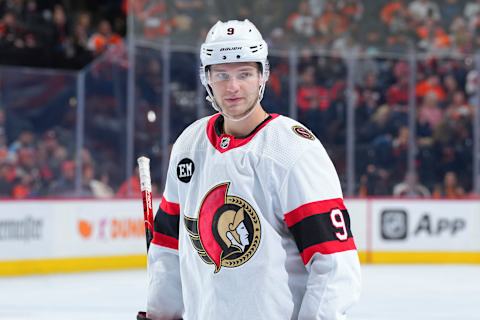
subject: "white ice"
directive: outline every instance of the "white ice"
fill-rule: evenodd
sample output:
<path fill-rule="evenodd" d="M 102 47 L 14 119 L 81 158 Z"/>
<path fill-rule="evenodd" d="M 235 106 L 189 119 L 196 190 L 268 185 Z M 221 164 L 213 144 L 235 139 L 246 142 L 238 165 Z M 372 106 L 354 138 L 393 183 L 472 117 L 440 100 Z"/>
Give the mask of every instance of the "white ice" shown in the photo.
<path fill-rule="evenodd" d="M 349 320 L 455 320 L 459 319 L 466 320 L 480 319 L 480 266 L 416 265 L 389 266 L 385 265 L 367 265 L 363 267 L 363 291 L 361 300 L 351 311 Z M 0 319 L 18 320 L 135 320 L 136 312 L 145 308 L 146 286 L 146 277 L 144 269 L 133 271 L 88 273 L 81 274 L 0 278 Z"/>

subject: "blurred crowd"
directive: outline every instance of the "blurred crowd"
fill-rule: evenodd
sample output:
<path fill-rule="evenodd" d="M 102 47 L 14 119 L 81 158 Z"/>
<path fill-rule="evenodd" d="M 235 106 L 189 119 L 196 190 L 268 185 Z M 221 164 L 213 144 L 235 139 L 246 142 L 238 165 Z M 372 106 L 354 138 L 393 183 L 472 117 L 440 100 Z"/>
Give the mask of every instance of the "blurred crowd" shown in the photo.
<path fill-rule="evenodd" d="M 473 52 L 480 47 L 480 0 L 379 0 L 375 1 L 357 0 L 312 0 L 290 1 L 245 0 L 228 2 L 213 0 L 162 0 L 158 1 L 140 0 L 135 2 L 134 11 L 139 22 L 138 32 L 148 39 L 156 39 L 169 36 L 173 42 L 200 41 L 204 38 L 208 28 L 219 19 L 249 19 L 257 25 L 271 44 L 276 47 L 307 46 L 318 49 L 363 50 L 369 52 L 405 52 L 414 47 L 423 51 L 441 51 L 447 53 L 464 53 Z"/>
<path fill-rule="evenodd" d="M 97 4 L 93 1 L 88 1 L 22 0 L 1 0 L 0 5 L 0 64 L 7 64 L 54 68 L 80 69 L 110 45 L 119 45 L 123 41 L 120 33 L 125 33 L 125 12 L 122 12 L 120 4 L 115 0 L 101 1 Z"/>
<path fill-rule="evenodd" d="M 475 99 L 476 71 L 463 60 L 431 58 L 418 63 L 414 91 L 416 114 L 414 140 L 416 144 L 417 152 L 414 165 L 417 175 L 407 172 L 407 154 L 410 132 L 408 121 L 408 93 L 406 89 L 410 72 L 408 62 L 399 60 L 375 61 L 383 68 L 377 72 L 371 71 L 364 74 L 363 81 L 356 86 L 357 95 L 356 104 L 356 135 L 358 160 L 357 171 L 360 176 L 358 195 L 404 195 L 424 197 L 429 195 L 440 198 L 456 198 L 464 196 L 473 189 L 473 126 Z M 410 189 L 402 190 L 401 185 Z"/>
<path fill-rule="evenodd" d="M 22 131 L 16 140 L 7 147 L 0 142 L 0 149 L 2 161 L 0 163 L 0 197 L 22 198 L 52 196 L 72 197 L 76 196 L 87 197 L 111 197 L 115 194 L 109 184 L 107 171 L 97 172 L 91 154 L 85 149 L 82 154 L 82 173 L 83 181 L 78 193 L 76 182 L 76 162 L 70 156 L 73 150 L 69 150 L 66 133 L 62 134 L 63 139 L 59 138 L 59 133 L 49 129 L 42 136 L 36 136 L 30 131 Z"/>
<path fill-rule="evenodd" d="M 115 171 L 122 171 L 117 167 L 107 163 L 100 166 L 108 150 L 104 151 L 101 156 L 92 157 L 92 141 L 87 139 L 88 146 L 82 152 L 81 185 L 76 184 L 77 170 L 75 148 L 75 112 L 76 100 L 71 96 L 76 84 L 74 77 L 64 74 L 49 76 L 49 70 L 70 69 L 81 69 L 112 48 L 123 49 L 126 26 L 126 1 L 118 0 L 92 1 L 42 0 L 0 0 L 0 65 L 9 65 L 47 68 L 38 73 L 6 68 L 2 70 L 0 117 L 0 197 L 26 198 L 50 196 L 65 197 L 99 197 L 126 196 L 132 187 L 121 187 L 122 182 Z M 104 94 L 105 86 L 97 83 L 108 81 L 97 67 L 88 81 L 87 90 L 97 85 L 98 88 L 91 89 L 92 95 L 87 102 L 94 105 L 98 96 Z M 115 63 L 125 69 L 118 59 Z M 103 68 L 108 68 L 108 64 L 103 64 Z"/>
<path fill-rule="evenodd" d="M 81 168 L 76 168 L 75 139 L 75 102 L 66 94 L 57 94 L 58 121 L 42 126 L 40 108 L 20 108 L 4 93 L 0 107 L 0 197 L 21 198 L 51 196 L 122 197 L 136 194 L 140 188 L 137 176 L 125 177 L 126 61 L 124 55 L 125 16 L 129 9 L 135 18 L 135 33 L 148 40 L 170 39 L 172 43 L 199 45 L 211 25 L 219 19 L 250 19 L 261 29 L 272 49 L 270 60 L 271 72 L 263 103 L 270 112 L 289 114 L 291 66 L 288 58 L 275 52 L 296 45 L 299 51 L 297 71 L 298 79 L 295 101 L 299 120 L 309 127 L 320 139 L 333 159 L 343 183 L 346 179 L 346 112 L 349 98 L 355 105 L 355 193 L 360 196 L 381 196 L 455 198 L 469 196 L 473 187 L 473 119 L 478 79 L 472 54 L 480 47 L 480 0 L 381 0 L 368 2 L 364 0 L 244 1 L 188 0 L 134 0 L 130 9 L 125 0 L 77 3 L 72 1 L 0 0 L 0 63 L 73 69 L 80 69 L 92 61 L 102 61 L 89 70 L 86 79 L 86 98 L 85 137 Z M 145 49 L 137 53 L 135 137 L 135 154 L 147 154 L 158 164 L 168 158 L 161 149 L 163 124 L 161 120 L 164 89 L 162 55 L 156 50 Z M 181 51 L 170 55 L 170 143 L 196 118 L 198 102 L 197 53 Z M 408 172 L 408 142 L 413 133 L 416 144 L 415 172 Z M 410 132 L 408 109 L 411 88 L 416 106 L 415 133 Z M 347 81 L 349 70 L 354 72 L 354 97 L 347 97 Z M 412 50 L 419 54 L 414 75 L 407 54 Z M 152 173 L 154 181 L 163 182 L 161 166 L 156 165 Z M 348 65 L 347 56 L 353 52 L 359 57 L 353 65 Z M 104 57 L 113 46 L 124 53 Z M 23 124 L 10 129 L 6 119 Z M 412 89 L 408 83 L 413 75 L 417 82 Z M 75 183 L 78 173 L 82 178 L 81 186 Z M 51 113 L 50 106 L 42 113 Z"/>
<path fill-rule="evenodd" d="M 413 71 L 408 59 L 389 58 L 374 56 L 357 59 L 353 67 L 353 103 L 355 110 L 355 154 L 356 194 L 360 196 L 386 196 L 391 195 L 417 197 L 455 198 L 467 196 L 473 190 L 473 124 L 475 108 L 479 108 L 476 100 L 478 76 L 471 59 L 437 58 L 433 56 L 416 62 L 415 78 L 416 82 L 412 88 L 409 82 Z M 346 128 L 348 100 L 347 91 L 348 65 L 341 56 L 316 54 L 311 50 L 303 50 L 299 59 L 298 72 L 298 86 L 295 99 L 298 110 L 298 119 L 309 127 L 322 141 L 336 166 L 342 181 L 346 181 Z M 270 111 L 288 114 L 289 97 L 287 88 L 289 83 L 288 59 L 271 59 L 272 65 L 271 77 L 267 87 L 264 103 Z M 408 171 L 408 160 L 409 138 L 413 134 L 418 154 L 414 160 L 416 174 Z M 416 108 L 415 132 L 410 132 L 409 117 L 410 91 Z"/>
<path fill-rule="evenodd" d="M 381 0 L 368 2 L 364 0 L 312 0 L 290 1 L 245 0 L 228 2 L 213 0 L 134 0 L 131 11 L 135 19 L 135 33 L 147 39 L 156 40 L 168 37 L 174 43 L 200 43 L 211 25 L 219 19 L 249 19 L 257 25 L 271 45 L 276 48 L 290 47 L 294 45 L 305 46 L 315 49 L 352 50 L 366 52 L 406 52 L 412 48 L 427 52 L 456 54 L 476 52 L 480 45 L 480 0 Z M 1 58 L 3 63 L 70 68 L 79 68 L 108 46 L 120 44 L 126 31 L 126 15 L 129 9 L 128 0 L 89 1 L 49 0 L 1 0 L 0 5 L 0 36 Z"/>

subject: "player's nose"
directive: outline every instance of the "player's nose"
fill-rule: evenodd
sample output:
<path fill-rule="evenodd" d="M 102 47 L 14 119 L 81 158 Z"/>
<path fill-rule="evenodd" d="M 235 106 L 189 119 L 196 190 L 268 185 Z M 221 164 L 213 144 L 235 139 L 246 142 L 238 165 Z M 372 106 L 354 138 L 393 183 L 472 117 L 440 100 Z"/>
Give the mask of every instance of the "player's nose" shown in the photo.
<path fill-rule="evenodd" d="M 226 87 L 227 91 L 232 92 L 238 91 L 238 90 L 240 86 L 239 80 L 235 77 L 231 77 L 227 82 L 227 86 Z"/>

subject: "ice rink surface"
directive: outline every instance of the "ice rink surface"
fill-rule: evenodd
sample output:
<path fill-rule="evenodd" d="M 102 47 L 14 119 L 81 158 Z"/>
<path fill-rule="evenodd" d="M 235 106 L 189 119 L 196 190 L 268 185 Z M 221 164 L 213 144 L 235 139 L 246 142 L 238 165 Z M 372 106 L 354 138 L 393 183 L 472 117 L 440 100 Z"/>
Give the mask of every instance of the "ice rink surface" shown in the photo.
<path fill-rule="evenodd" d="M 480 266 L 416 265 L 365 265 L 363 269 L 363 291 L 360 303 L 351 311 L 349 319 L 356 320 L 459 320 L 480 319 Z M 130 271 L 90 273 L 63 275 L 21 277 L 11 278 L 0 278 L 0 319 L 21 320 L 134 320 L 137 310 L 144 309 L 146 292 L 146 276 L 143 270 Z"/>

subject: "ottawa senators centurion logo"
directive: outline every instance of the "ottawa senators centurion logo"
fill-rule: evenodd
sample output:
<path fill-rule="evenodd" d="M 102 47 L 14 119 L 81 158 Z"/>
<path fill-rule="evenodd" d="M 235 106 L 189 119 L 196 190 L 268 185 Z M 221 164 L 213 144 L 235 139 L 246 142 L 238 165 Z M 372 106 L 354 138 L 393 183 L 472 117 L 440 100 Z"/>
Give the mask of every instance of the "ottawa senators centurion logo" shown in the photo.
<path fill-rule="evenodd" d="M 260 222 L 257 214 L 250 204 L 238 197 L 227 195 L 229 183 L 223 183 L 216 186 L 207 193 L 203 200 L 199 210 L 198 219 L 196 219 L 185 216 L 184 222 L 193 246 L 197 251 L 202 260 L 206 263 L 215 265 L 215 273 L 219 272 L 222 266 L 232 268 L 242 265 L 248 261 L 256 251 L 260 243 L 261 231 Z"/>

